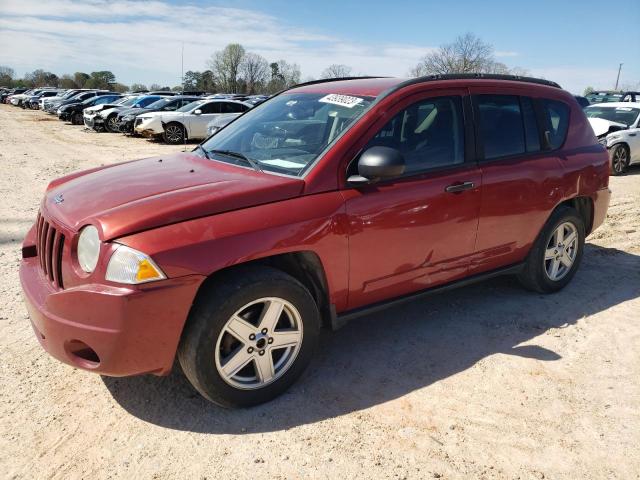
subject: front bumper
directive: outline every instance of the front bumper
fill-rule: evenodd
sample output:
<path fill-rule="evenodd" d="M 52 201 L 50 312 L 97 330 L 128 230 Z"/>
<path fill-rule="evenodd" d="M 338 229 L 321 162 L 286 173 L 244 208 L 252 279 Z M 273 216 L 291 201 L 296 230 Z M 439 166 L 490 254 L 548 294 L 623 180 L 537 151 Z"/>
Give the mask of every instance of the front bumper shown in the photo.
<path fill-rule="evenodd" d="M 118 124 L 118 128 L 121 133 L 133 133 L 133 130 L 134 120 L 124 120 L 120 119 Z"/>
<path fill-rule="evenodd" d="M 24 297 L 34 331 L 43 348 L 54 358 L 73 366 L 111 376 L 124 376 L 148 373 L 162 375 L 170 373 L 182 330 L 195 295 L 204 278 L 199 276 L 186 276 L 145 285 L 139 288 L 122 287 L 97 284 L 89 284 L 64 290 L 56 288 L 43 274 L 37 256 L 22 259 L 20 267 L 20 278 Z"/>

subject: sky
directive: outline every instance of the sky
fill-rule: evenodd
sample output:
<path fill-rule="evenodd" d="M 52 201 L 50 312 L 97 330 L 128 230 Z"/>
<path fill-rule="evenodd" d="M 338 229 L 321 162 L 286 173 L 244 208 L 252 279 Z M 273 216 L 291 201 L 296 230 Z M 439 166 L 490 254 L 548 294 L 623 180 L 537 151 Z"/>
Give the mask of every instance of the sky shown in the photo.
<path fill-rule="evenodd" d="M 640 0 L 629 0 L 610 3 L 590 0 L 550 1 L 486 0 L 482 1 L 378 0 L 237 0 L 233 2 L 173 0 L 0 0 L 0 64 L 12 67 L 19 76 L 40 67 L 58 74 L 110 70 L 121 83 L 179 85 L 181 77 L 181 51 L 184 43 L 184 70 L 204 70 L 211 55 L 229 43 L 236 42 L 272 61 L 282 59 L 300 64 L 303 78 L 318 77 L 324 68 L 332 63 L 347 64 L 358 75 L 406 76 L 424 55 L 461 34 L 472 32 L 494 46 L 496 59 L 510 66 L 525 68 L 533 75 L 556 81 L 572 93 L 581 93 L 587 85 L 599 89 L 614 88 L 619 64 L 623 62 L 620 84 L 640 86 Z"/>

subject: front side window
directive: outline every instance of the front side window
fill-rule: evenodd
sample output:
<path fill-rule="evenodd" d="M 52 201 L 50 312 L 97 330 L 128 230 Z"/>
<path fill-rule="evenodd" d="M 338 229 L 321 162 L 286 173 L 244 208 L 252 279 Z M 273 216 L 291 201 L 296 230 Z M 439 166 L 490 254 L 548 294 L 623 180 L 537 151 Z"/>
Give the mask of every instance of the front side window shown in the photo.
<path fill-rule="evenodd" d="M 250 110 L 204 143 L 203 147 L 213 159 L 245 166 L 249 162 L 246 158 L 256 163 L 263 170 L 299 176 L 303 174 L 325 150 L 365 112 L 373 101 L 373 97 L 356 96 L 344 94 L 306 93 L 297 93 L 293 92 L 279 95 L 264 103 Z"/>
<path fill-rule="evenodd" d="M 548 136 L 549 146 L 553 150 L 561 147 L 565 140 L 569 123 L 569 107 L 564 103 L 556 100 L 542 99 L 541 102 L 543 109 L 544 120 L 545 124 L 544 129 L 549 132 Z"/>
<path fill-rule="evenodd" d="M 405 163 L 405 175 L 409 175 L 439 167 L 464 163 L 464 128 L 460 97 L 440 97 L 421 101 L 412 105 L 395 115 L 368 143 L 365 149 L 375 146 L 384 146 L 396 149 L 402 153 Z"/>
<path fill-rule="evenodd" d="M 477 102 L 479 121 L 479 135 L 483 146 L 485 159 L 491 159 L 525 153 L 525 138 L 522 115 L 518 96 L 504 95 L 477 95 Z"/>

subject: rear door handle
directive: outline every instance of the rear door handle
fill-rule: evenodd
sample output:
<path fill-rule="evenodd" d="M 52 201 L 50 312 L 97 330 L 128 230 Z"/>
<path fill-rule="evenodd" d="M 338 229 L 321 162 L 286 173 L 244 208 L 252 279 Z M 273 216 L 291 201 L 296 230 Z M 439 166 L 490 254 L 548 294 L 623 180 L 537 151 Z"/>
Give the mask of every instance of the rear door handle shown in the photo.
<path fill-rule="evenodd" d="M 474 184 L 473 182 L 461 182 L 459 183 L 455 183 L 450 185 L 445 188 L 445 192 L 450 193 L 459 193 L 464 191 L 467 190 L 473 189 L 475 185 Z"/>

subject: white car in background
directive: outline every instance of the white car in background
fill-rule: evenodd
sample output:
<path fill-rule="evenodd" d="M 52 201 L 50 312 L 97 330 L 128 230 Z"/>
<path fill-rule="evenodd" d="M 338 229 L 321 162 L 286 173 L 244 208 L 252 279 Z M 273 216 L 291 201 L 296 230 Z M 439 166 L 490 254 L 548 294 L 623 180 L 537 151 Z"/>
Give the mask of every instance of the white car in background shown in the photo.
<path fill-rule="evenodd" d="M 222 114 L 218 116 L 207 125 L 207 137 L 211 136 L 219 130 L 227 125 L 236 118 L 242 114 L 240 113 L 232 113 L 230 114 Z"/>
<path fill-rule="evenodd" d="M 640 163 L 640 102 L 617 102 L 615 103 L 601 103 L 588 106 L 584 110 L 597 138 L 610 152 L 612 175 L 622 175 L 630 164 Z"/>
<path fill-rule="evenodd" d="M 137 117 L 134 128 L 135 132 L 148 137 L 155 137 L 162 136 L 165 142 L 171 144 L 179 144 L 184 142 L 188 139 L 203 139 L 207 137 L 207 126 L 213 119 L 224 114 L 235 113 L 240 114 L 251 108 L 250 104 L 244 102 L 225 99 L 213 99 L 209 100 L 199 100 L 186 105 L 174 112 L 151 112 L 142 114 Z"/>

